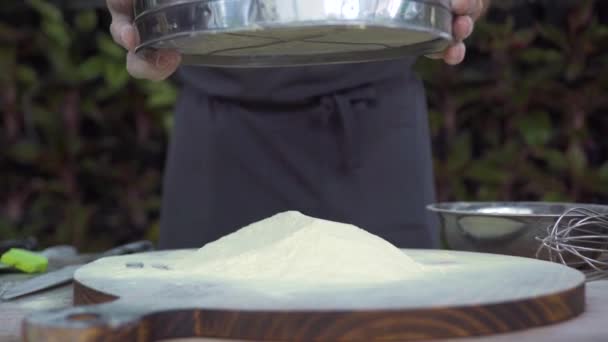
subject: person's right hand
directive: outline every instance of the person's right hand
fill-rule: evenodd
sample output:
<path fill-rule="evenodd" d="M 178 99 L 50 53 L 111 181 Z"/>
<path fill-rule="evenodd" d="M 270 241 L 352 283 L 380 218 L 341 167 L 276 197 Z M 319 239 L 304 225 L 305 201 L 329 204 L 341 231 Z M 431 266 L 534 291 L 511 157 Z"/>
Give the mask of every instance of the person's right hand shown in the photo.
<path fill-rule="evenodd" d="M 165 79 L 175 72 L 181 61 L 181 57 L 179 53 L 169 50 L 157 50 L 151 53 L 147 53 L 145 57 L 134 54 L 135 47 L 139 44 L 139 35 L 136 28 L 132 23 L 133 11 L 133 0 L 107 0 L 107 5 L 112 17 L 112 21 L 110 29 L 114 41 L 128 50 L 126 62 L 127 70 L 133 77 L 158 81 Z"/>

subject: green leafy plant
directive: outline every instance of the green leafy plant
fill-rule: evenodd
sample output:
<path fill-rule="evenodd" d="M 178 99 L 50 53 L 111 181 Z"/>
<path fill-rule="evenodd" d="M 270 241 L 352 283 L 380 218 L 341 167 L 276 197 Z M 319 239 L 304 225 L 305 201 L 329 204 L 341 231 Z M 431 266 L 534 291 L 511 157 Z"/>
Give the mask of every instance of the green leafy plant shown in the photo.
<path fill-rule="evenodd" d="M 173 84 L 138 81 L 131 79 L 124 67 L 125 52 L 112 41 L 107 31 L 108 19 L 106 11 L 86 10 L 65 13 L 44 0 L 28 0 L 26 8 L 16 13 L 0 13 L 6 19 L 0 27 L 0 63 L 3 71 L 0 83 L 3 122 L 1 140 L 3 147 L 0 157 L 0 204 L 3 212 L 0 221 L 0 238 L 33 235 L 41 239 L 44 244 L 69 243 L 84 249 L 99 249 L 146 235 L 157 225 L 161 176 L 172 108 L 177 92 Z"/>
<path fill-rule="evenodd" d="M 429 95 L 434 143 L 439 200 L 538 200 L 606 203 L 607 198 L 608 145 L 602 135 L 608 128 L 608 103 L 607 90 L 608 64 L 607 5 L 599 1 L 585 0 L 581 1 L 552 1 L 535 5 L 513 1 L 498 2 L 487 18 L 478 24 L 474 35 L 468 44 L 469 55 L 464 65 L 454 68 L 422 60 L 418 66 L 425 79 Z M 528 20 L 532 12 L 539 21 Z"/>

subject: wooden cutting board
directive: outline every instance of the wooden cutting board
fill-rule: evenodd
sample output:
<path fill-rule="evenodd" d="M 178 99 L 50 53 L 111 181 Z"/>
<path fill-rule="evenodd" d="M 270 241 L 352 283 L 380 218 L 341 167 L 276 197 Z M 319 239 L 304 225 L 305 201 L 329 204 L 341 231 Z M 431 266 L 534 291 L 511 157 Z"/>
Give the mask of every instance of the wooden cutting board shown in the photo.
<path fill-rule="evenodd" d="M 240 284 L 215 282 L 190 276 L 177 276 L 166 269 L 168 258 L 187 256 L 193 250 L 181 250 L 105 258 L 82 267 L 75 275 L 75 305 L 85 305 L 64 310 L 38 313 L 28 317 L 22 325 L 25 341 L 152 341 L 171 338 L 204 337 L 257 340 L 342 341 L 361 341 L 380 340 L 405 341 L 478 336 L 509 332 L 562 322 L 583 313 L 585 305 L 585 279 L 582 273 L 561 265 L 538 260 L 498 255 L 430 250 L 409 250 L 403 251 L 429 269 L 425 276 L 397 283 L 369 288 L 314 289 L 294 295 L 282 295 L 250 289 Z"/>

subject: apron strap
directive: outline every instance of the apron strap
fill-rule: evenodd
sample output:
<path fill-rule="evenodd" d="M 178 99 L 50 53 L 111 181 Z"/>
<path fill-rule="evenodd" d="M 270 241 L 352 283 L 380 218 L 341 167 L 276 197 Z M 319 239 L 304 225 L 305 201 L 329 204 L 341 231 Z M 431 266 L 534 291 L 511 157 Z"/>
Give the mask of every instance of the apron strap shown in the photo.
<path fill-rule="evenodd" d="M 374 87 L 368 85 L 363 87 L 353 89 L 321 97 L 322 121 L 327 127 L 333 121 L 332 117 L 337 116 L 338 128 L 340 132 L 344 166 L 347 171 L 353 171 L 361 166 L 361 147 L 357 137 L 360 131 L 359 122 L 356 111 L 367 109 L 376 99 L 377 94 Z"/>
<path fill-rule="evenodd" d="M 311 101 L 278 103 L 235 100 L 214 96 L 209 99 L 212 104 L 221 104 L 236 105 L 251 111 L 264 114 L 298 112 L 304 113 L 308 112 L 313 114 L 313 120 L 320 122 L 321 126 L 329 130 L 337 129 L 338 138 L 343 158 L 343 166 L 347 172 L 353 171 L 361 166 L 361 148 L 359 136 L 361 129 L 358 114 L 370 108 L 377 98 L 377 89 L 372 85 L 366 85 L 320 96 Z"/>

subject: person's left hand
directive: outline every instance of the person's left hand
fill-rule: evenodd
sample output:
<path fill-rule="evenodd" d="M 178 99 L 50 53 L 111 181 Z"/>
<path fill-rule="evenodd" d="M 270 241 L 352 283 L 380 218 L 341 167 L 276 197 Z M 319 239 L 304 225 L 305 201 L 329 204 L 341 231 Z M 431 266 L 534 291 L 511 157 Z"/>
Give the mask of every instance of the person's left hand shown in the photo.
<path fill-rule="evenodd" d="M 485 0 L 451 0 L 452 11 L 454 15 L 453 26 L 453 31 L 454 43 L 446 50 L 439 54 L 429 56 L 430 58 L 439 59 L 443 59 L 447 64 L 454 65 L 460 64 L 464 60 L 466 52 L 466 47 L 463 41 L 471 35 L 473 31 L 475 22 L 480 16 L 484 9 Z"/>

